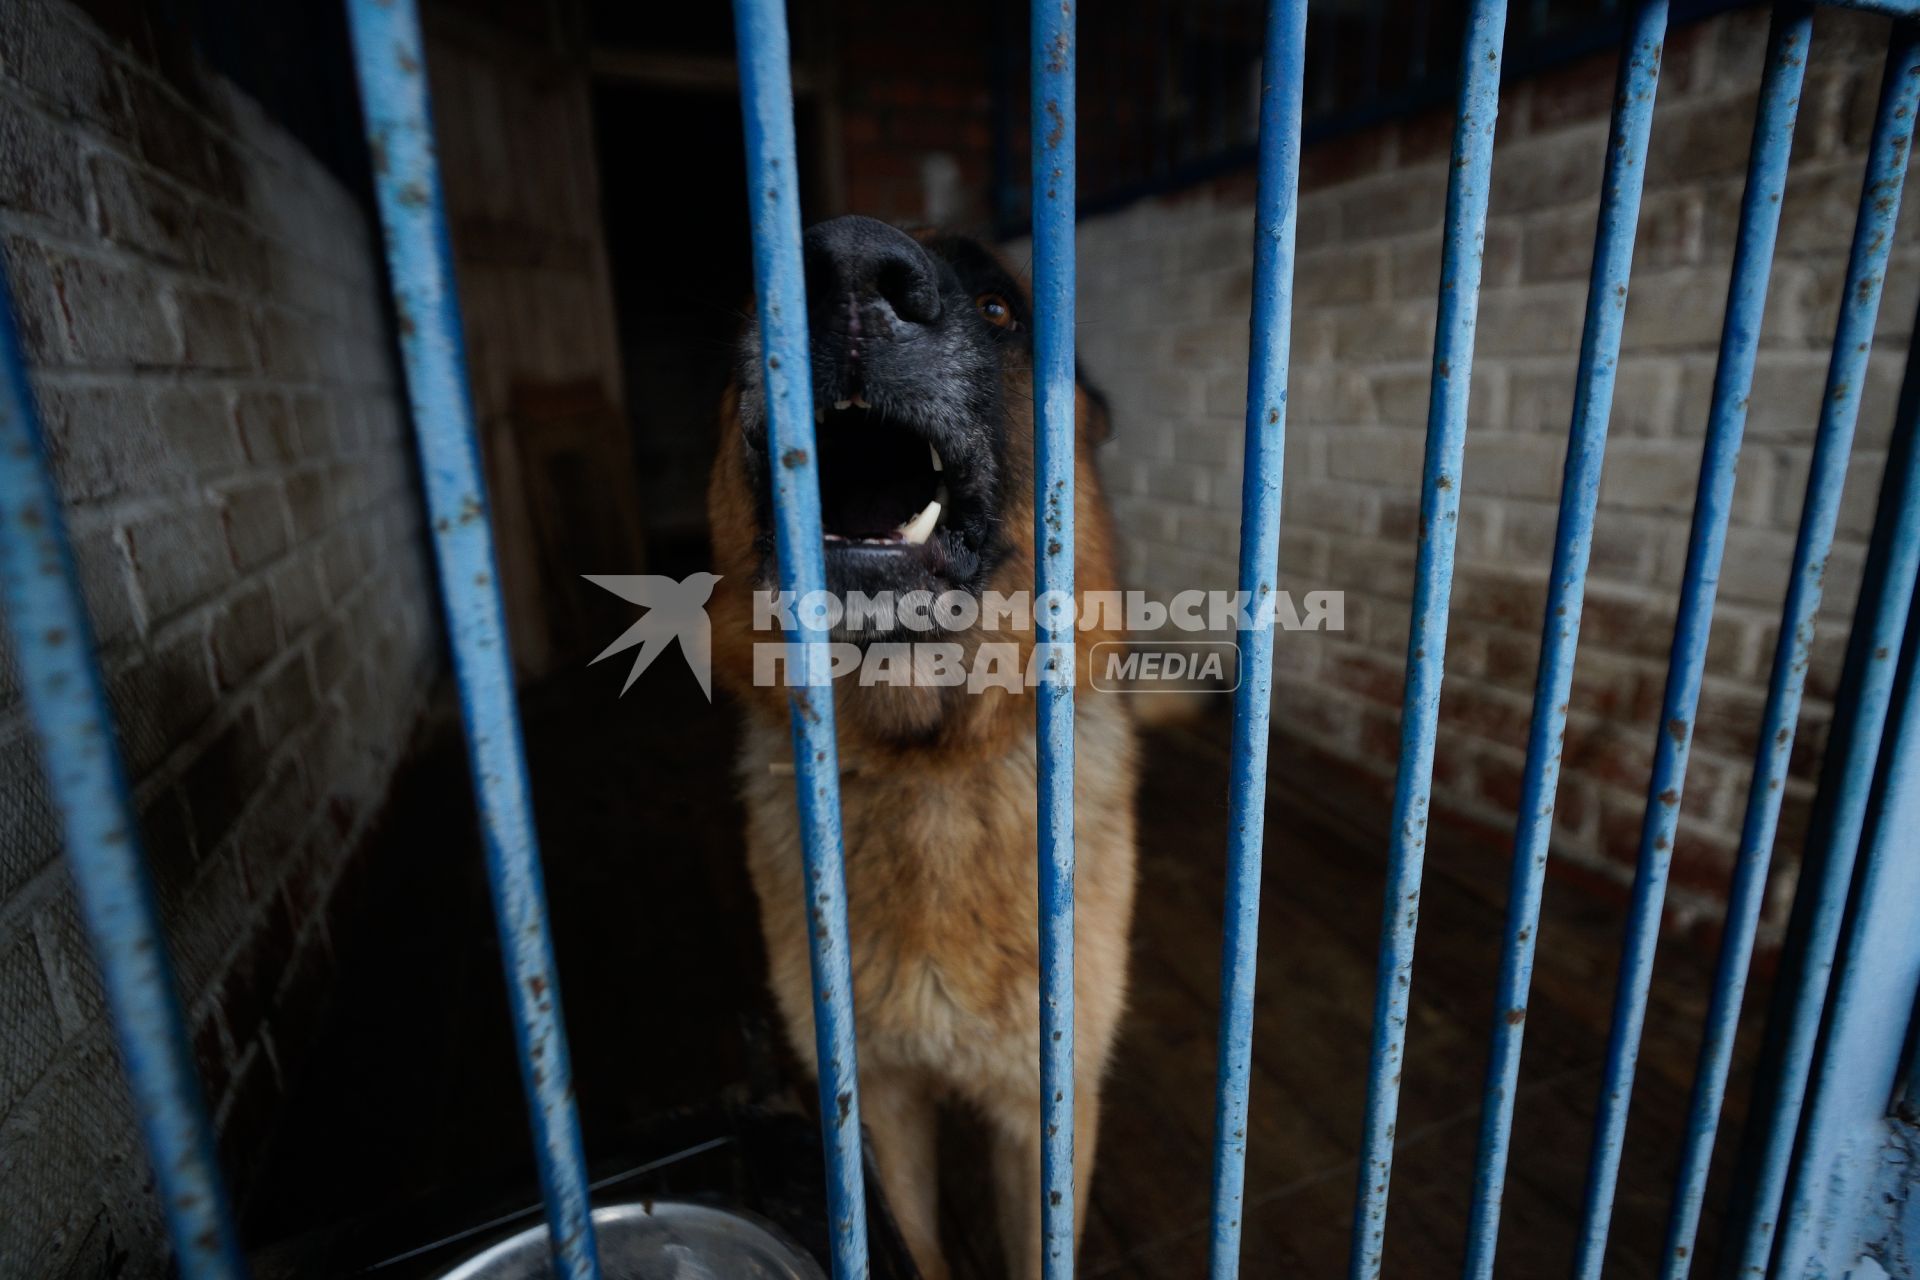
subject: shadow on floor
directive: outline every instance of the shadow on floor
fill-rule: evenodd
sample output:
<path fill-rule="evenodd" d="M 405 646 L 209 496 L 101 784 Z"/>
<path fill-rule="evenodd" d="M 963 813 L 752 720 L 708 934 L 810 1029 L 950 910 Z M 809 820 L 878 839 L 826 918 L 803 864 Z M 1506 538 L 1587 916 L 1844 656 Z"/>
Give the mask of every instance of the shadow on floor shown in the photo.
<path fill-rule="evenodd" d="M 775 1028 L 730 780 L 732 710 L 705 704 L 686 672 L 663 665 L 617 699 L 622 673 L 595 666 L 525 697 L 526 732 L 583 1127 L 593 1174 L 608 1177 L 707 1143 L 698 1156 L 626 1179 L 619 1194 L 700 1194 L 750 1205 L 817 1247 L 821 1194 L 809 1099 Z M 334 938 L 341 974 L 334 1016 L 291 1096 L 266 1166 L 245 1197 L 245 1227 L 266 1276 L 345 1276 L 531 1203 L 531 1159 L 463 762 L 452 720 L 445 717 L 397 791 L 351 935 Z M 1370 1029 L 1386 816 L 1379 799 L 1350 801 L 1287 762 L 1276 762 L 1265 879 L 1245 1230 L 1247 1275 L 1326 1275 L 1344 1270 Z M 1148 735 L 1131 1011 L 1115 1058 L 1080 1269 L 1083 1277 L 1193 1277 L 1205 1272 L 1228 736 L 1224 701 L 1214 713 Z M 1461 1261 L 1504 898 L 1505 850 L 1437 832 L 1428 858 L 1387 1244 L 1387 1271 L 1410 1278 L 1457 1274 Z M 1621 902 L 1555 879 L 1548 887 L 1503 1225 L 1502 1275 L 1565 1274 L 1571 1259 L 1619 942 Z M 1671 941 L 1659 969 L 1621 1182 L 1609 1275 L 1654 1275 L 1708 980 L 1705 960 Z M 947 1125 L 948 1249 L 959 1278 L 1003 1275 L 973 1149 L 962 1125 Z M 432 1272 L 419 1257 L 376 1273 L 396 1280 Z M 1727 1187 L 1714 1183 L 1703 1240 L 1710 1240 Z M 1736 1129 L 1747 1082 L 1737 1072 L 1726 1129 Z M 473 1249 L 484 1232 L 433 1256 Z"/>

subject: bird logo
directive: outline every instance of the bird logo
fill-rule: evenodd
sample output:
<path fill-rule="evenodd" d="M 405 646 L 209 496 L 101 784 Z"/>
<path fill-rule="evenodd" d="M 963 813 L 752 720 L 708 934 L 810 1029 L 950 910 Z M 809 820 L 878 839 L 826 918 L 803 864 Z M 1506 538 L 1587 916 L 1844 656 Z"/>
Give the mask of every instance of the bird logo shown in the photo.
<path fill-rule="evenodd" d="M 635 660 L 621 691 L 622 696 L 673 640 L 678 640 L 682 653 L 707 698 L 711 702 L 711 626 L 705 607 L 721 575 L 698 571 L 679 581 L 662 575 L 583 575 L 587 581 L 649 611 L 588 663 L 592 664 L 639 645 Z"/>

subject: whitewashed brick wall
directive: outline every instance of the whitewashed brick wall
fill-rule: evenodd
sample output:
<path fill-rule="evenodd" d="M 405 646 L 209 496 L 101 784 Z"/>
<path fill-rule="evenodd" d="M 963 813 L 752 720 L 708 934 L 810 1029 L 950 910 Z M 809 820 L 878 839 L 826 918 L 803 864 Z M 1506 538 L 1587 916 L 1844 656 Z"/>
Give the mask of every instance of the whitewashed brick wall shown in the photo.
<path fill-rule="evenodd" d="M 1438 112 L 1311 148 L 1304 159 L 1281 560 L 1282 584 L 1347 592 L 1345 634 L 1284 636 L 1279 646 L 1276 732 L 1375 776 L 1384 803 L 1395 767 L 1451 118 Z M 1556 852 L 1620 882 L 1631 875 L 1693 496 L 1764 43 L 1765 14 L 1739 13 L 1676 32 L 1666 46 L 1560 798 Z M 1607 55 L 1507 90 L 1499 118 L 1436 787 L 1443 808 L 1509 832 L 1517 798 L 1590 259 L 1615 60 Z M 1672 903 L 1680 920 L 1712 919 L 1725 892 L 1801 500 L 1887 33 L 1885 20 L 1823 11 L 1809 65 L 1673 877 Z M 1118 437 L 1104 455 L 1133 582 L 1161 594 L 1234 583 L 1251 275 L 1251 174 L 1082 223 L 1079 239 L 1079 354 L 1114 402 Z M 1782 868 L 1793 867 L 1858 578 L 1920 277 L 1910 196 L 1881 315 L 1780 844 Z"/>
<path fill-rule="evenodd" d="M 156 59 L 165 37 L 133 9 L 134 38 L 107 35 L 58 0 L 13 0 L 0 6 L 0 239 L 95 629 L 225 1162 L 241 1195 L 286 1080 L 316 1025 L 333 966 L 328 917 L 361 834 L 377 809 L 438 661 L 432 593 L 403 412 L 382 311 L 377 242 L 363 208 L 294 141 L 190 55 Z M 158 1215 L 9 658 L 0 656 L 0 1275 L 28 1277 L 158 1276 L 166 1268 Z"/>

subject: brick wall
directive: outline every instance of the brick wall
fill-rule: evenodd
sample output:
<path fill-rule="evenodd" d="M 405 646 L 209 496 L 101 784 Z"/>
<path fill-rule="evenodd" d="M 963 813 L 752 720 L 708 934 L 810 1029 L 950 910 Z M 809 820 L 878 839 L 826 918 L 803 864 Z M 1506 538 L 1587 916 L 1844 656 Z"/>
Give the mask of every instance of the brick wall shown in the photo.
<path fill-rule="evenodd" d="M 380 801 L 438 659 L 420 517 L 368 216 L 360 204 L 245 98 L 125 7 L 112 34 L 54 0 L 19 0 L 0 7 L 0 236 L 82 575 L 223 1154 L 240 1193 L 330 980 L 329 904 Z M 0 657 L 0 1230 L 0 1274 L 41 1277 L 161 1274 L 165 1256 L 128 1103 L 9 660 Z"/>
<path fill-rule="evenodd" d="M 1281 571 L 1285 585 L 1346 591 L 1346 633 L 1284 636 L 1278 650 L 1276 731 L 1324 756 L 1364 767 L 1386 797 L 1395 765 L 1451 120 L 1436 113 L 1309 149 L 1303 167 Z M 1563 859 L 1624 882 L 1631 874 L 1684 553 L 1764 42 L 1765 14 L 1741 13 L 1676 32 L 1666 47 L 1561 787 L 1555 847 Z M 1436 786 L 1440 806 L 1506 833 L 1516 807 L 1615 68 L 1611 55 L 1508 89 L 1499 118 Z M 1672 905 L 1681 920 L 1712 918 L 1727 883 L 1781 604 L 1887 34 L 1884 20 L 1823 11 L 1812 48 L 1673 873 Z M 1158 592 L 1232 585 L 1235 569 L 1251 250 L 1251 174 L 1083 223 L 1079 237 L 1080 355 L 1114 400 L 1118 432 L 1105 461 L 1135 582 Z M 1920 275 L 1911 195 L 1881 315 L 1780 840 L 1776 919 L 1791 878 L 1861 565 Z"/>
<path fill-rule="evenodd" d="M 841 157 L 845 170 L 846 211 L 907 224 L 935 223 L 974 230 L 987 224 L 992 145 L 988 74 L 992 66 L 993 5 L 897 5 L 878 0 L 850 0 L 835 7 L 835 56 L 840 69 Z"/>

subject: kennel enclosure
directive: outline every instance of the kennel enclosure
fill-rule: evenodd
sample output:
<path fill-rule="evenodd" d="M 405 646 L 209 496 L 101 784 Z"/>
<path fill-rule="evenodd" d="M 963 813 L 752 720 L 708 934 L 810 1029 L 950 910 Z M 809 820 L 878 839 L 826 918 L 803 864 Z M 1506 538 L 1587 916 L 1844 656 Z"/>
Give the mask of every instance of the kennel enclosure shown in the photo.
<path fill-rule="evenodd" d="M 1897 925 L 1920 823 L 1920 707 L 1916 707 L 1915 562 L 1920 558 L 1919 387 L 1902 395 L 1776 1014 L 1770 1021 L 1770 1082 L 1751 1111 L 1750 1184 L 1729 1245 L 1749 1275 L 1833 1273 L 1873 1249 L 1911 1248 L 1911 1221 L 1867 1209 L 1913 1147 L 1912 1083 L 1896 1083 L 1920 945 Z M 350 4 L 377 193 L 518 1042 L 558 1271 L 581 1277 L 598 1271 L 427 107 L 418 20 L 406 2 Z M 0 550 L 9 625 L 65 826 L 68 856 L 100 959 L 175 1249 L 187 1276 L 242 1275 L 16 337 L 8 330 L 0 401 Z M 1502 2 L 1472 5 L 1454 127 L 1417 563 L 1352 1260 L 1353 1275 L 1378 1275 L 1384 1237 L 1452 581 L 1454 533 L 1472 476 L 1462 469 L 1507 10 Z M 1622 50 L 1503 940 L 1500 998 L 1470 1221 L 1468 1272 L 1491 1275 L 1552 809 L 1667 10 L 1659 0 L 1633 5 Z M 1577 1270 L 1600 1273 L 1810 33 L 1812 5 L 1776 8 L 1739 223 L 1679 615 L 1656 740 Z M 1895 17 L 1688 1131 L 1688 1155 L 1674 1190 L 1667 1271 L 1686 1274 L 1778 817 L 1864 366 L 1883 289 L 1920 87 L 1916 5 L 1861 4 Z M 781 587 L 801 595 L 823 587 L 785 21 L 779 4 L 736 3 L 765 381 L 776 453 L 801 463 L 774 470 Z M 1270 7 L 1262 118 L 1239 588 L 1260 600 L 1276 588 L 1307 4 Z M 1039 544 L 1038 591 L 1072 591 L 1074 36 L 1072 5 L 1035 5 L 1032 43 Z M 831 1170 L 828 1210 L 836 1275 L 865 1273 L 856 1063 L 830 698 L 799 691 L 794 721 L 813 936 L 822 1115 Z M 1212 1272 L 1237 1274 L 1272 667 L 1271 632 L 1242 631 L 1243 675 L 1236 696 L 1223 977 Z M 1043 1087 L 1048 1275 L 1071 1274 L 1072 1198 L 1072 662 L 1039 686 Z M 1070 656 L 1073 635 L 1043 614 L 1041 641 Z M 804 625 L 787 638 L 823 664 L 822 635 Z"/>

